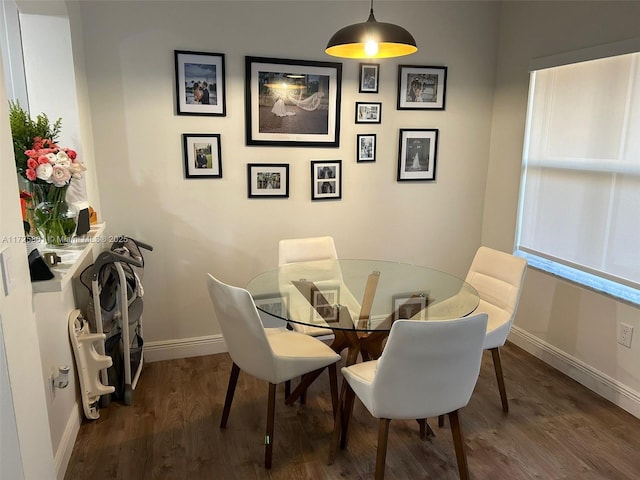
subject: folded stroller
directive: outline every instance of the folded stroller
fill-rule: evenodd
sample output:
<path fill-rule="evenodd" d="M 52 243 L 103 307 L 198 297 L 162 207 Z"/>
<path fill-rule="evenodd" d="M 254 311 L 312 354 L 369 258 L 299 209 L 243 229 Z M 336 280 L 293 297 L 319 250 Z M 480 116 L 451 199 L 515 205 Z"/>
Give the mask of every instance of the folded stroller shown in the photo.
<path fill-rule="evenodd" d="M 100 373 L 102 384 L 115 387 L 114 394 L 101 396 L 101 406 L 108 406 L 112 396 L 128 405 L 133 404 L 133 395 L 143 366 L 143 333 L 142 329 L 143 293 L 142 279 L 144 270 L 144 259 L 140 249 L 153 250 L 152 246 L 128 237 L 122 237 L 121 241 L 114 242 L 110 250 L 102 252 L 93 264 L 83 271 L 80 277 L 81 282 L 91 293 L 87 308 L 86 317 L 91 332 L 105 335 L 104 344 L 96 346 L 97 353 L 111 357 L 114 363 L 108 368 L 102 369 Z"/>

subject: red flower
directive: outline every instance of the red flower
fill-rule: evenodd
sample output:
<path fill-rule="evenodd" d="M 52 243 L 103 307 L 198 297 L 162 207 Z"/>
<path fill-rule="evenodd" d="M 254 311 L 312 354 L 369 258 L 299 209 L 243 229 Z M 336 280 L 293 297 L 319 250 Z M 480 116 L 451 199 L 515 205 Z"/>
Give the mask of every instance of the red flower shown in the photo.
<path fill-rule="evenodd" d="M 66 149 L 63 149 L 67 155 L 72 161 L 76 159 L 77 155 L 77 153 L 73 150 L 68 148 L 64 148 Z"/>
<path fill-rule="evenodd" d="M 38 164 L 38 161 L 33 158 L 29 158 L 27 161 L 27 167 L 31 169 L 33 169 L 37 168 Z"/>
<path fill-rule="evenodd" d="M 28 168 L 25 173 L 26 173 L 26 176 L 29 181 L 35 181 L 37 177 L 36 170 L 32 168 Z"/>

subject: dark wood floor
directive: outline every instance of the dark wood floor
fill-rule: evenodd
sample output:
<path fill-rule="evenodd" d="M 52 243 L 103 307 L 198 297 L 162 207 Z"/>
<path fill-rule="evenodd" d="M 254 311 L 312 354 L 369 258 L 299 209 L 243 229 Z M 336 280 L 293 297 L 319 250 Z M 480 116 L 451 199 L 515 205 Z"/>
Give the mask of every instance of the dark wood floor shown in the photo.
<path fill-rule="evenodd" d="M 221 430 L 219 424 L 231 362 L 227 354 L 145 364 L 135 395 L 134 405 L 126 407 L 115 402 L 101 411 L 100 420 L 82 423 L 65 478 L 69 480 L 138 479 L 186 480 L 281 479 L 373 479 L 378 422 L 356 401 L 348 450 L 339 450 L 334 465 L 326 465 L 332 422 L 327 373 L 311 386 L 306 406 L 284 406 L 283 386 L 279 386 L 276 412 L 273 469 L 263 469 L 267 384 L 241 373 L 227 429 Z M 640 476 L 640 420 L 620 409 L 513 345 L 507 344 L 501 352 L 511 411 L 507 416 L 502 413 L 490 356 L 486 351 L 480 377 L 471 401 L 461 414 L 472 479 L 513 480 L 522 479 L 637 480 Z M 388 480 L 428 479 L 445 480 L 458 478 L 453 444 L 447 422 L 444 428 L 438 428 L 436 419 L 429 419 L 437 436 L 420 440 L 416 421 L 392 421 L 390 430 L 386 474 Z"/>

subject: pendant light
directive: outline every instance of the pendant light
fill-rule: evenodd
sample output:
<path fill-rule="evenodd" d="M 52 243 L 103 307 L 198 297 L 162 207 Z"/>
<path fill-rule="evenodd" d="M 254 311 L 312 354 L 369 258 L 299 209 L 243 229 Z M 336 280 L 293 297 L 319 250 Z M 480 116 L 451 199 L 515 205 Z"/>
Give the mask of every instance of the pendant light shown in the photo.
<path fill-rule="evenodd" d="M 415 53 L 417 49 L 415 40 L 409 32 L 400 26 L 376 21 L 373 11 L 373 0 L 371 0 L 370 16 L 367 21 L 347 26 L 336 32 L 329 41 L 325 50 L 326 54 L 337 57 L 357 59 L 362 58 L 386 58 L 403 56 Z"/>

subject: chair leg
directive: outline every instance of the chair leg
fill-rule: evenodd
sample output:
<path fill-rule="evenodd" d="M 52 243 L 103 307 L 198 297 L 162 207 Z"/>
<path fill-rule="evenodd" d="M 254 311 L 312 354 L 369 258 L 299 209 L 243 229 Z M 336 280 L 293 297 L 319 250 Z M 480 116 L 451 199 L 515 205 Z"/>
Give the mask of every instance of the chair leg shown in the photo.
<path fill-rule="evenodd" d="M 378 442 L 377 449 L 375 473 L 375 480 L 380 480 L 384 479 L 386 459 L 387 445 L 390 419 L 382 418 L 379 421 Z"/>
<path fill-rule="evenodd" d="M 491 349 L 495 372 L 499 390 L 502 404 L 502 408 L 504 413 L 508 413 L 509 411 L 508 401 L 506 391 L 500 357 L 499 348 L 497 347 Z"/>
<path fill-rule="evenodd" d="M 347 381 L 343 379 L 340 395 L 337 408 L 334 412 L 334 426 L 331 439 L 328 460 L 327 464 L 329 465 L 333 464 L 337 450 L 340 441 L 344 403 L 347 388 Z"/>
<path fill-rule="evenodd" d="M 420 438 L 423 439 L 428 435 L 429 436 L 434 436 L 435 438 L 435 433 L 430 426 L 427 421 L 428 420 L 424 418 L 422 419 L 416 419 L 417 423 L 419 424 L 420 434 Z"/>
<path fill-rule="evenodd" d="M 285 381 L 285 390 L 284 394 L 285 396 L 285 400 L 290 396 L 291 390 L 291 382 L 292 381 L 289 380 Z"/>
<path fill-rule="evenodd" d="M 239 375 L 240 369 L 234 362 L 232 368 L 230 374 L 226 396 L 220 426 L 220 428 L 226 428 L 231 406 L 234 396 L 236 386 Z"/>
<path fill-rule="evenodd" d="M 444 415 L 439 415 L 438 418 L 438 426 L 439 428 L 443 428 L 444 426 Z"/>
<path fill-rule="evenodd" d="M 338 399 L 337 376 L 337 368 L 335 363 L 328 366 L 329 377 L 332 405 L 333 416 L 335 417 L 338 407 Z"/>
<path fill-rule="evenodd" d="M 355 398 L 355 393 L 347 381 L 347 384 L 344 401 L 342 419 L 342 433 L 340 445 L 343 449 L 347 447 L 349 434 L 350 420 L 353 410 Z"/>
<path fill-rule="evenodd" d="M 273 444 L 274 426 L 275 407 L 276 391 L 276 385 L 272 383 L 269 383 L 269 390 L 267 412 L 267 423 L 265 441 L 265 468 L 270 470 L 272 463 Z"/>
<path fill-rule="evenodd" d="M 458 466 L 460 480 L 469 480 L 469 473 L 464 441 L 464 437 L 461 424 L 459 420 L 458 410 L 448 413 L 451 429 Z"/>

